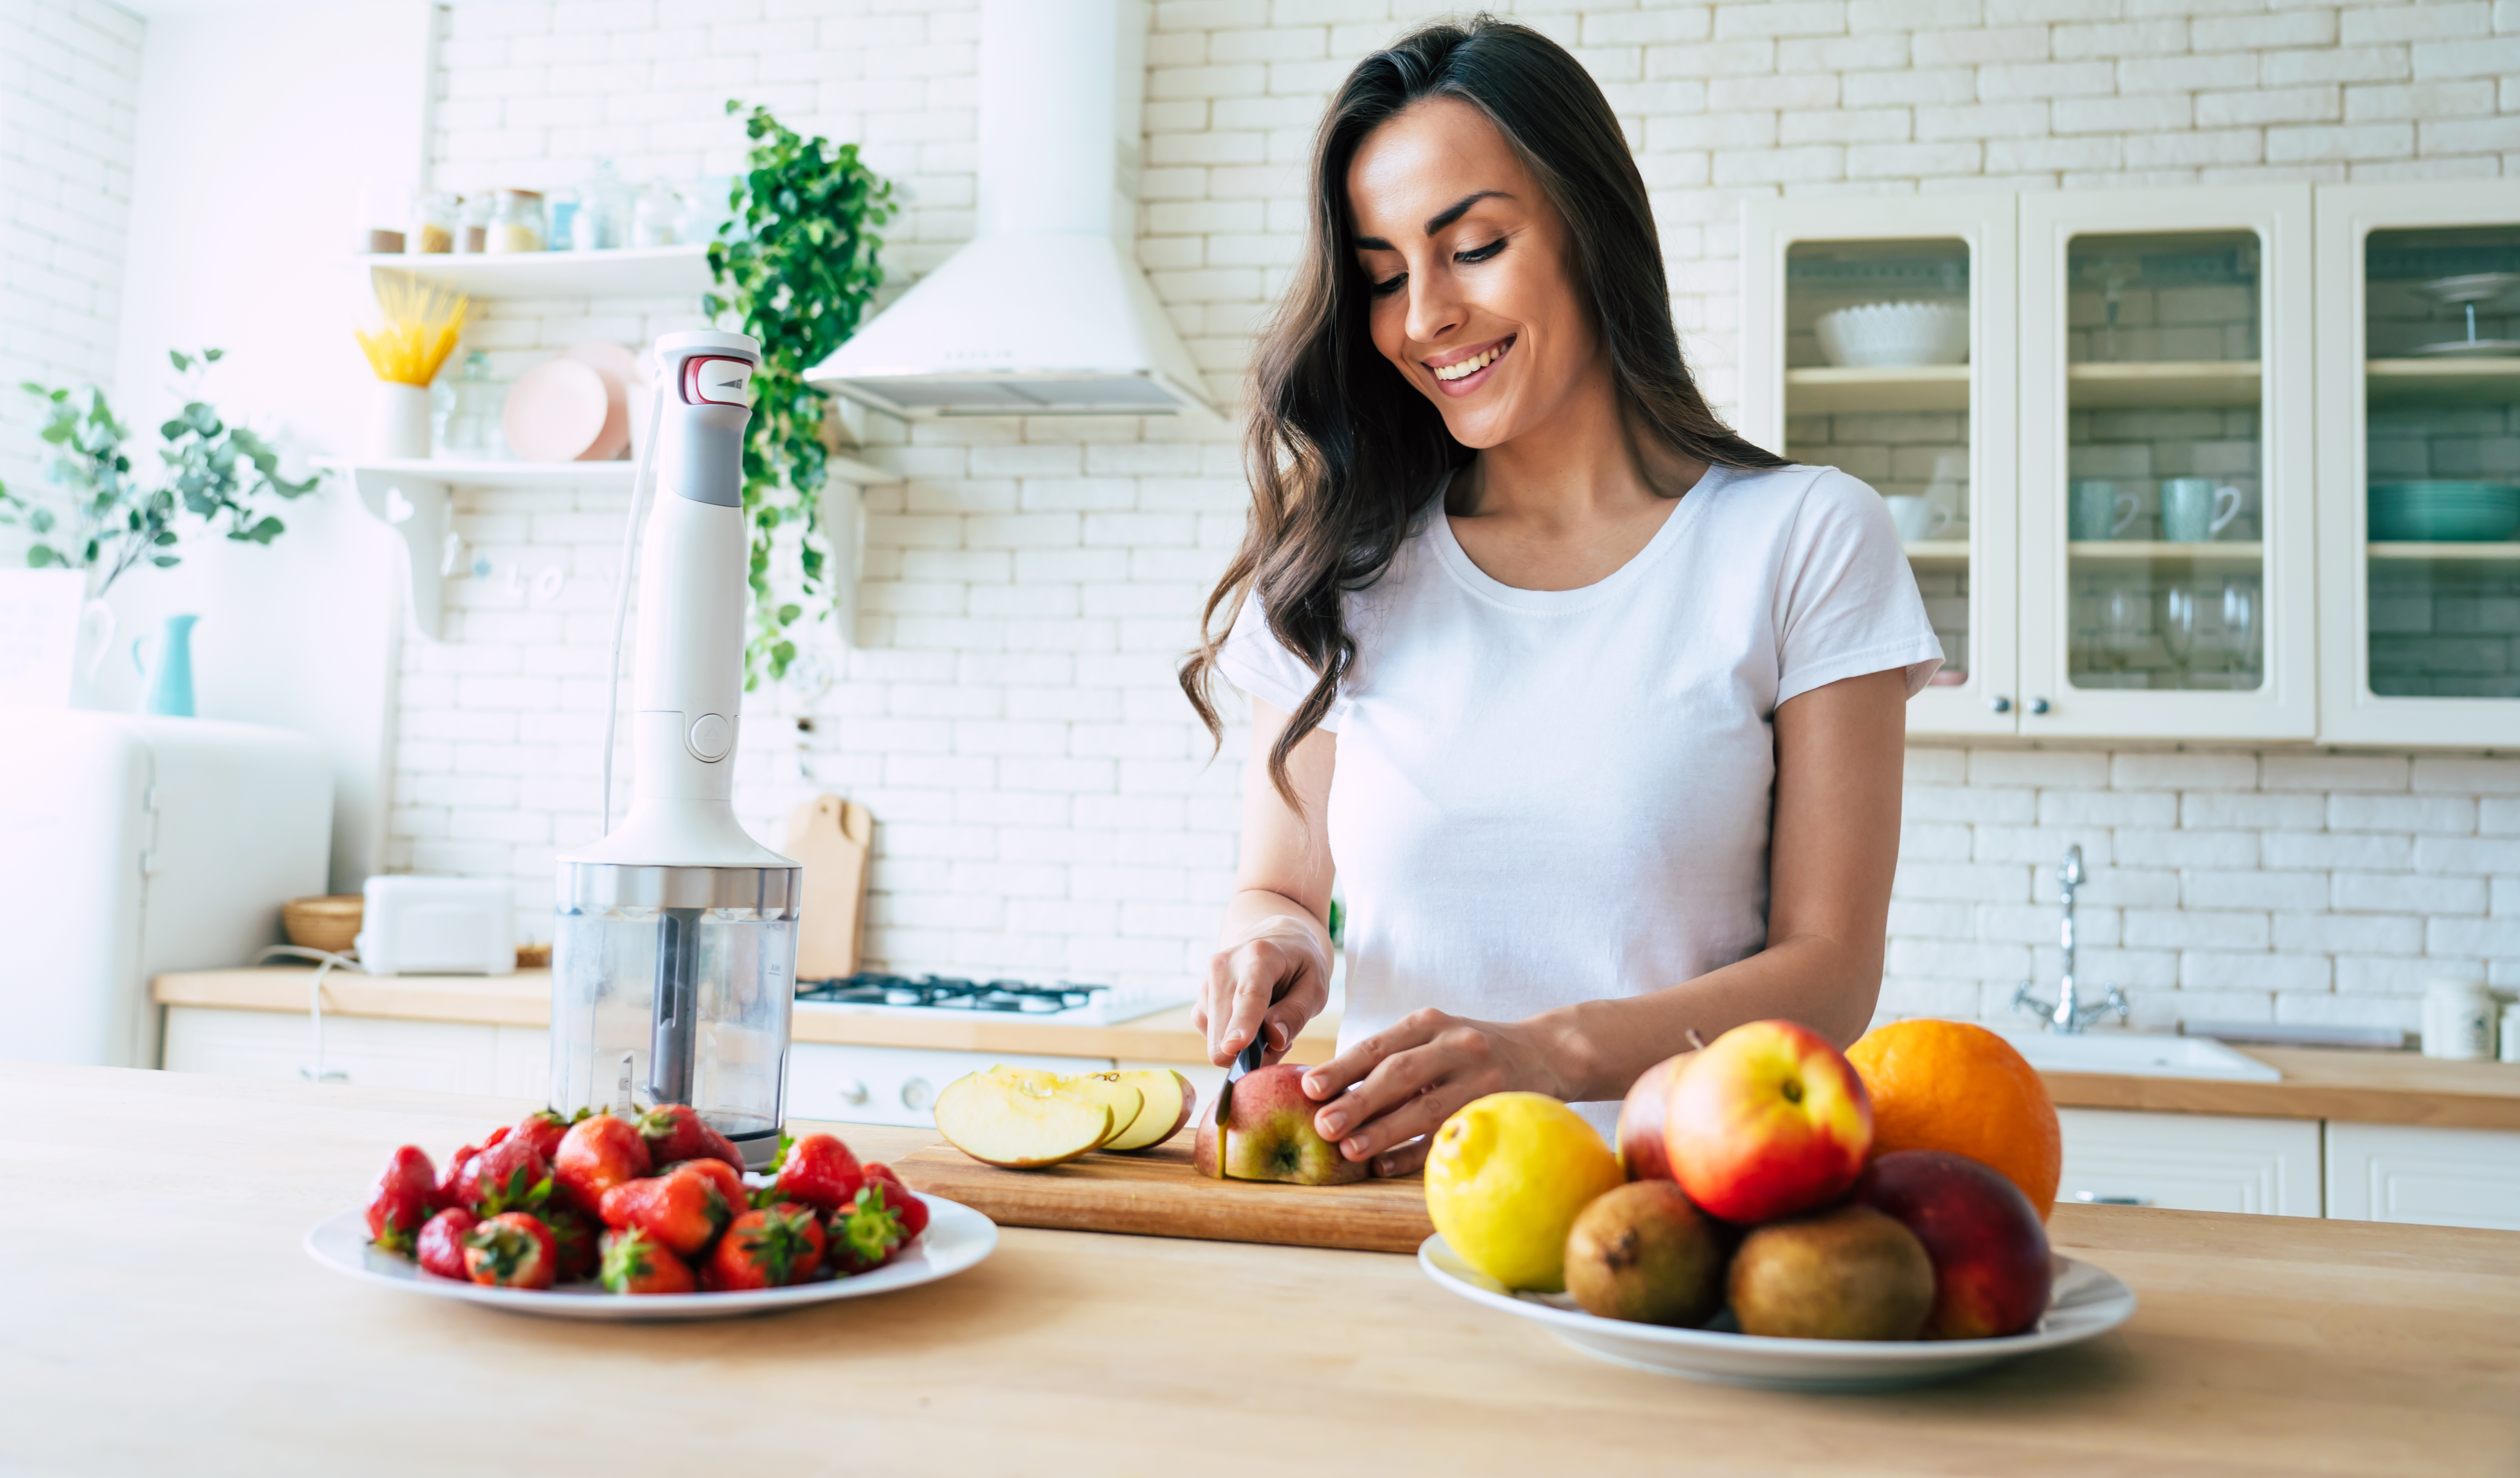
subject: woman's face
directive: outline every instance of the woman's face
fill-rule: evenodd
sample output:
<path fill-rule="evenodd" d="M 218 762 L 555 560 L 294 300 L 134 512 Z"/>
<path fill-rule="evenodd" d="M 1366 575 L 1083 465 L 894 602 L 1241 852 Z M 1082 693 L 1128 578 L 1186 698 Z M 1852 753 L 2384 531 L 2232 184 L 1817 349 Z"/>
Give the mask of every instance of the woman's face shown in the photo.
<path fill-rule="evenodd" d="M 1367 136 L 1349 165 L 1347 187 L 1359 263 L 1370 285 L 1372 336 L 1378 350 L 1440 410 L 1455 439 L 1471 448 L 1496 447 L 1548 421 L 1569 396 L 1594 382 L 1599 347 L 1590 306 L 1570 273 L 1566 224 L 1493 122 L 1468 103 L 1447 98 L 1418 102 Z"/>

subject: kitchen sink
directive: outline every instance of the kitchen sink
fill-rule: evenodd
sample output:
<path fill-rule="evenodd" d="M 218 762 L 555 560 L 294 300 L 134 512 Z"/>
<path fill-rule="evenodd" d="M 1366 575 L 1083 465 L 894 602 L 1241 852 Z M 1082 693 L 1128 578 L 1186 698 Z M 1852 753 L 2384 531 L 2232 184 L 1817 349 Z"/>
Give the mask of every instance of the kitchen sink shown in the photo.
<path fill-rule="evenodd" d="M 2005 1033 L 2006 1038 L 2033 1066 L 2044 1070 L 2112 1073 L 2271 1082 L 2281 1079 L 2278 1070 L 2209 1038 L 2092 1030 L 2082 1034 Z"/>

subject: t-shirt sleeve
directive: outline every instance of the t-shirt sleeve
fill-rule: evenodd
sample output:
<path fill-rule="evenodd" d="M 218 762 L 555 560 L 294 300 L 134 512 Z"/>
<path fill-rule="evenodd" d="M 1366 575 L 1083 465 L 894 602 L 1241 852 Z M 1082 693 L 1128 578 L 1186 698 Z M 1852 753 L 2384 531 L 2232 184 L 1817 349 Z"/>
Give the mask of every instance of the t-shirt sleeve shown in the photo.
<path fill-rule="evenodd" d="M 1926 687 L 1944 656 L 1883 498 L 1864 482 L 1835 469 L 1822 469 L 1805 494 L 1788 539 L 1778 587 L 1778 704 L 1807 692 L 1846 678 L 1904 668 L 1910 697 Z"/>
<path fill-rule="evenodd" d="M 1257 597 L 1246 598 L 1219 653 L 1218 667 L 1237 688 L 1288 713 L 1300 707 L 1319 680 L 1313 671 L 1270 631 Z M 1319 728 L 1336 733 L 1345 704 L 1334 700 Z"/>

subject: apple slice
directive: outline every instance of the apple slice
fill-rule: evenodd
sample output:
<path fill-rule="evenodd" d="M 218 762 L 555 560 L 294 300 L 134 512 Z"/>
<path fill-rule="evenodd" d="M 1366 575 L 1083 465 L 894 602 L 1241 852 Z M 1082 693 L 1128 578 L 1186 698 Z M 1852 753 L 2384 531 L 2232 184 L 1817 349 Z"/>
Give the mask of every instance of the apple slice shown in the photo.
<path fill-rule="evenodd" d="M 1108 1075 L 1141 1091 L 1146 1104 L 1137 1121 L 1118 1133 L 1102 1147 L 1106 1151 L 1125 1152 L 1148 1148 L 1168 1141 L 1190 1121 L 1196 1103 L 1196 1092 L 1188 1079 L 1175 1070 L 1125 1070 Z"/>
<path fill-rule="evenodd" d="M 1142 1117 L 1147 1098 L 1138 1087 L 1119 1081 L 1119 1075 L 1107 1072 L 1077 1075 L 1060 1079 L 1053 1092 L 1070 1095 L 1105 1103 L 1111 1110 L 1112 1128 L 1102 1144 L 1096 1147 L 1106 1148 Z"/>
<path fill-rule="evenodd" d="M 957 1078 L 939 1094 L 933 1109 L 936 1126 L 948 1141 L 977 1161 L 1003 1168 L 1019 1169 L 1042 1168 L 1083 1155 L 1102 1143 L 1113 1132 L 1113 1112 L 1110 1103 L 1064 1091 L 1034 1093 L 1019 1084 L 983 1072 Z"/>

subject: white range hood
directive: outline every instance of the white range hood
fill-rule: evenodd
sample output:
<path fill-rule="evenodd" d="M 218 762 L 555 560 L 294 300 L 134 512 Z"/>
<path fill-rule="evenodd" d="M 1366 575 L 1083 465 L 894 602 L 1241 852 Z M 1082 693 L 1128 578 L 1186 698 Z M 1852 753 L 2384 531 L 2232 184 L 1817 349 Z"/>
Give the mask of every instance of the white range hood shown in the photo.
<path fill-rule="evenodd" d="M 1146 26 L 1144 0 L 982 0 L 976 237 L 808 374 L 809 382 L 899 416 L 1212 414 L 1198 371 L 1133 257 Z"/>

